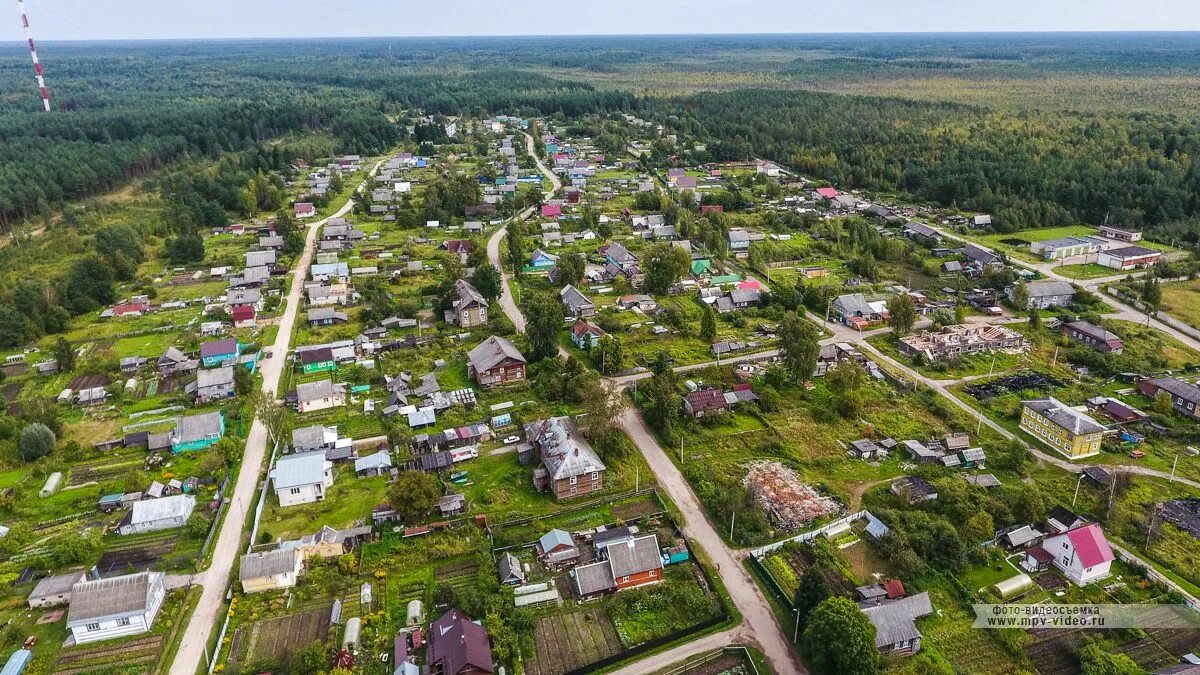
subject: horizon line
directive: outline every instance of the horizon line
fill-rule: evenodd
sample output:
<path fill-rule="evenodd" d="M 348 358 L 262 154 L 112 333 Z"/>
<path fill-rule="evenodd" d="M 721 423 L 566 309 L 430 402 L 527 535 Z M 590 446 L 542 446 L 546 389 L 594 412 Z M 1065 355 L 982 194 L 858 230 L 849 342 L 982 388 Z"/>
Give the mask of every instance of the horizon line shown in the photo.
<path fill-rule="evenodd" d="M 238 41 L 278 41 L 295 40 L 318 41 L 355 40 L 480 39 L 547 39 L 645 37 L 793 37 L 963 35 L 1143 35 L 1200 33 L 1200 28 L 1178 29 L 1057 29 L 992 30 L 978 29 L 916 30 L 912 31 L 827 31 L 805 32 L 754 32 L 628 33 L 565 33 L 553 34 L 507 33 L 488 34 L 478 33 L 446 34 L 368 35 L 223 36 L 112 37 L 92 38 L 40 38 L 39 43 L 171 42 Z M 0 40 L 0 44 L 25 44 L 23 39 Z"/>

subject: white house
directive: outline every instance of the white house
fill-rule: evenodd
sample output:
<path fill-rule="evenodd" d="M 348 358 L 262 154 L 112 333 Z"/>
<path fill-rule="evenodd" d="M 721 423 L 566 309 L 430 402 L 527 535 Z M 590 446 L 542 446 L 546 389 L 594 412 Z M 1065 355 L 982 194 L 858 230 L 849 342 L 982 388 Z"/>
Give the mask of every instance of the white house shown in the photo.
<path fill-rule="evenodd" d="M 271 472 L 273 487 L 282 507 L 311 503 L 323 500 L 327 489 L 333 484 L 333 463 L 327 460 L 323 451 L 316 451 L 289 455 L 279 458 Z"/>
<path fill-rule="evenodd" d="M 304 556 L 301 550 L 297 548 L 280 549 L 242 555 L 239 568 L 239 579 L 245 593 L 250 593 L 294 587 L 301 572 Z"/>
<path fill-rule="evenodd" d="M 76 644 L 83 644 L 147 632 L 151 629 L 165 597 L 164 574 L 159 572 L 144 572 L 135 574 L 77 583 L 72 590 L 66 625 L 72 633 Z"/>
<path fill-rule="evenodd" d="M 313 382 L 299 383 L 296 388 L 297 402 L 297 410 L 302 413 L 312 412 L 345 405 L 345 391 L 343 385 L 335 384 L 330 378 Z"/>
<path fill-rule="evenodd" d="M 1082 586 L 1109 576 L 1111 563 L 1114 555 L 1099 525 L 1091 523 L 1045 539 L 1041 547 L 1054 556 L 1053 564 L 1063 572 L 1066 577 L 1076 584 Z"/>
<path fill-rule="evenodd" d="M 188 494 L 179 494 L 161 498 L 134 502 L 128 514 L 118 528 L 119 534 L 126 535 L 179 527 L 183 525 L 191 515 L 195 507 L 195 496 Z"/>

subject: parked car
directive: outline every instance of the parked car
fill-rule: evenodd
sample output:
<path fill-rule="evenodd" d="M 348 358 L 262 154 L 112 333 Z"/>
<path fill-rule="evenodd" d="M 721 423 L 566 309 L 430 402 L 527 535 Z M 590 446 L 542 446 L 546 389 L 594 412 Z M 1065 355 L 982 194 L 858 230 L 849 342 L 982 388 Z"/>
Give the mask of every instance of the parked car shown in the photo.
<path fill-rule="evenodd" d="M 518 443 L 520 441 L 520 437 L 516 435 L 512 435 L 514 436 L 509 436 L 503 439 L 503 442 L 507 445 Z"/>
<path fill-rule="evenodd" d="M 1144 458 L 1145 454 L 1142 450 L 1135 450 L 1130 452 L 1129 457 L 1136 459 Z"/>

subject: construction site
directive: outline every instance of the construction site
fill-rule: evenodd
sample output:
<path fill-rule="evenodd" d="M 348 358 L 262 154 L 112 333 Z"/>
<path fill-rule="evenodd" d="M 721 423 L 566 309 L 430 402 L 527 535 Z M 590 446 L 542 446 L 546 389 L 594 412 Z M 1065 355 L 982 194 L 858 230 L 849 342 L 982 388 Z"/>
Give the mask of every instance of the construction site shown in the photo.
<path fill-rule="evenodd" d="M 965 355 L 991 351 L 1022 352 L 1028 349 L 1028 341 L 1019 333 L 1006 327 L 986 324 L 973 325 L 965 324 L 945 326 L 936 330 L 926 330 L 916 334 L 899 338 L 899 350 L 909 356 L 922 356 L 932 362 Z"/>
<path fill-rule="evenodd" d="M 750 465 L 744 481 L 750 494 L 758 506 L 763 509 L 771 523 L 782 531 L 792 531 L 808 525 L 819 518 L 841 512 L 843 507 L 835 499 L 823 495 L 816 489 L 802 482 L 794 471 L 781 463 L 772 461 L 762 461 Z"/>

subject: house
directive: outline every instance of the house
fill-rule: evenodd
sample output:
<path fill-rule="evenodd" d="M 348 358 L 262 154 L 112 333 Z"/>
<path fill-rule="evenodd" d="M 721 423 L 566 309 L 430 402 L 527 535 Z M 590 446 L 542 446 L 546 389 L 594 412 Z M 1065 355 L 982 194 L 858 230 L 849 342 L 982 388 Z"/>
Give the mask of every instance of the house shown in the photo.
<path fill-rule="evenodd" d="M 349 321 L 348 315 L 342 312 L 338 312 L 332 307 L 316 307 L 307 311 L 307 320 L 310 326 L 326 326 L 341 323 L 345 323 Z"/>
<path fill-rule="evenodd" d="M 1054 260 L 1095 253 L 1100 249 L 1100 240 L 1089 237 L 1069 236 L 1055 239 L 1031 242 L 1029 251 L 1047 260 Z"/>
<path fill-rule="evenodd" d="M 261 311 L 263 303 L 261 290 L 257 288 L 231 288 L 226 295 L 226 305 L 232 310 L 236 308 L 245 306 L 254 308 L 256 312 Z"/>
<path fill-rule="evenodd" d="M 1021 567 L 1030 572 L 1038 572 L 1048 570 L 1053 565 L 1055 557 L 1045 549 L 1040 546 L 1034 546 L 1026 549 L 1024 558 L 1020 563 Z"/>
<path fill-rule="evenodd" d="M 728 233 L 728 249 L 732 252 L 743 252 L 748 251 L 750 243 L 750 236 L 749 232 L 741 228 L 731 228 Z"/>
<path fill-rule="evenodd" d="M 870 439 L 858 439 L 850 442 L 850 452 L 854 457 L 864 459 L 873 459 L 877 457 L 886 457 L 887 451 L 880 447 Z"/>
<path fill-rule="evenodd" d="M 302 413 L 317 411 L 345 405 L 345 396 L 344 385 L 336 385 L 330 378 L 313 382 L 299 383 L 296 388 L 297 402 L 297 410 Z"/>
<path fill-rule="evenodd" d="M 580 552 L 570 534 L 560 529 L 553 529 L 540 537 L 536 546 L 536 551 L 539 559 L 548 566 L 556 569 L 567 564 L 572 563 L 579 558 Z"/>
<path fill-rule="evenodd" d="M 326 459 L 324 452 L 309 452 L 287 455 L 279 458 L 270 472 L 272 485 L 281 507 L 286 507 L 315 502 L 324 500 L 327 489 L 334 483 L 332 462 Z"/>
<path fill-rule="evenodd" d="M 729 300 L 735 308 L 742 309 L 757 305 L 760 302 L 761 294 L 759 290 L 755 288 L 743 288 L 739 287 L 729 292 Z"/>
<path fill-rule="evenodd" d="M 1020 333 L 1003 326 L 994 326 L 986 324 L 962 324 L 945 326 L 936 330 L 924 330 L 917 334 L 907 335 L 899 339 L 899 350 L 909 356 L 921 355 L 930 362 L 971 354 L 989 351 L 1021 349 L 1027 345 L 1025 339 Z"/>
<path fill-rule="evenodd" d="M 454 493 L 450 493 L 439 498 L 435 506 L 437 513 L 444 518 L 465 513 L 467 509 L 467 503 L 464 495 Z"/>
<path fill-rule="evenodd" d="M 198 403 L 205 403 L 216 400 L 233 397 L 235 392 L 234 366 L 225 366 L 217 368 L 198 371 L 196 386 L 196 399 Z"/>
<path fill-rule="evenodd" d="M 571 498 L 602 490 L 604 485 L 603 478 L 606 468 L 570 417 L 561 416 L 526 424 L 525 435 L 536 454 L 535 461 L 540 460 L 542 468 L 534 474 L 535 486 L 542 490 L 549 489 L 557 499 Z"/>
<path fill-rule="evenodd" d="M 728 408 L 723 391 L 717 388 L 708 388 L 691 392 L 684 396 L 682 404 L 684 411 L 695 420 L 706 416 L 726 412 Z"/>
<path fill-rule="evenodd" d="M 239 356 L 239 346 L 236 338 L 228 338 L 223 340 L 207 342 L 201 345 L 200 354 L 204 367 L 209 368 L 234 364 Z"/>
<path fill-rule="evenodd" d="M 1046 535 L 1030 524 L 1022 524 L 1008 528 L 997 537 L 999 543 L 1010 550 L 1024 549 L 1033 544 L 1039 543 Z"/>
<path fill-rule="evenodd" d="M 270 235 L 268 236 L 260 236 L 258 240 L 258 246 L 263 249 L 276 251 L 280 250 L 284 247 L 285 243 L 284 237 L 275 235 Z"/>
<path fill-rule="evenodd" d="M 232 308 L 230 313 L 235 328 L 252 328 L 256 326 L 256 308 L 252 305 L 239 305 Z"/>
<path fill-rule="evenodd" d="M 599 342 L 607 333 L 597 326 L 581 318 L 576 320 L 572 328 L 572 340 L 576 347 L 583 349 L 588 349 L 596 347 Z"/>
<path fill-rule="evenodd" d="M 142 572 L 136 574 L 126 575 L 91 581 L 81 581 L 73 586 L 67 617 L 67 625 L 77 645 L 143 633 L 150 631 L 165 597 L 164 574 L 160 572 Z"/>
<path fill-rule="evenodd" d="M 557 218 L 561 216 L 562 212 L 561 205 L 557 204 L 544 204 L 541 208 L 541 216 L 545 218 Z"/>
<path fill-rule="evenodd" d="M 453 309 L 447 313 L 452 322 L 462 328 L 470 328 L 486 324 L 488 320 L 488 302 L 476 288 L 466 280 L 460 279 L 455 284 L 457 298 L 453 304 Z"/>
<path fill-rule="evenodd" d="M 941 233 L 928 225 L 914 221 L 909 221 L 900 227 L 903 235 L 909 238 L 921 237 L 932 240 L 940 245 L 942 239 Z"/>
<path fill-rule="evenodd" d="M 289 548 L 279 548 L 271 551 L 241 555 L 239 570 L 239 580 L 245 594 L 295 587 L 301 572 L 304 556 L 299 549 Z"/>
<path fill-rule="evenodd" d="M 831 310 L 838 316 L 838 321 L 848 326 L 861 330 L 866 327 L 882 323 L 887 319 L 886 304 L 882 307 L 868 302 L 863 294 L 859 293 L 841 295 L 834 299 L 831 305 Z"/>
<path fill-rule="evenodd" d="M 890 654 L 911 655 L 920 651 L 922 635 L 916 626 L 915 619 L 934 614 L 928 592 L 923 592 L 916 595 L 892 600 L 886 600 L 860 608 L 875 627 L 875 645 L 881 653 Z"/>
<path fill-rule="evenodd" d="M 483 388 L 488 388 L 509 383 L 523 381 L 525 377 L 526 359 L 508 338 L 491 336 L 468 352 L 468 376 L 473 379 Z"/>
<path fill-rule="evenodd" d="M 1184 415 L 1195 419 L 1200 417 L 1200 387 L 1176 378 L 1156 378 L 1138 382 L 1137 387 L 1140 392 L 1150 398 L 1157 398 L 1160 394 L 1165 393 L 1170 397 L 1173 409 Z"/>
<path fill-rule="evenodd" d="M 311 203 L 302 202 L 294 204 L 293 216 L 298 219 L 303 219 L 311 217 L 316 214 L 316 207 Z"/>
<path fill-rule="evenodd" d="M 195 496 L 188 494 L 176 494 L 160 498 L 135 502 L 126 516 L 119 525 L 118 532 L 123 535 L 138 534 L 183 526 L 195 509 Z"/>
<path fill-rule="evenodd" d="M 1140 246 L 1129 246 L 1100 252 L 1097 258 L 1097 263 L 1110 268 L 1122 271 L 1149 267 L 1155 264 L 1162 256 L 1162 252 Z"/>
<path fill-rule="evenodd" d="M 963 255 L 967 258 L 970 265 L 980 271 L 988 269 L 999 269 L 1004 267 L 1004 261 L 1000 256 L 990 250 L 974 244 L 967 244 L 962 251 Z"/>
<path fill-rule="evenodd" d="M 1092 523 L 1047 537 L 1041 547 L 1054 557 L 1054 565 L 1070 580 L 1078 586 L 1083 586 L 1108 576 L 1114 555 L 1099 525 Z"/>
<path fill-rule="evenodd" d="M 1086 321 L 1075 321 L 1061 325 L 1062 333 L 1075 341 L 1080 342 L 1102 352 L 1120 354 L 1123 350 L 1123 342 L 1120 337 L 1109 331 Z"/>
<path fill-rule="evenodd" d="M 179 419 L 174 430 L 170 433 L 169 442 L 173 453 L 202 450 L 218 442 L 223 436 L 225 429 L 225 423 L 222 411 L 213 412 L 184 416 Z"/>
<path fill-rule="evenodd" d="M 1056 506 L 1048 513 L 1046 524 L 1048 533 L 1053 534 L 1062 533 L 1076 528 L 1086 523 L 1084 519 L 1064 507 Z"/>
<path fill-rule="evenodd" d="M 480 623 L 471 621 L 459 609 L 451 609 L 432 623 L 430 627 L 426 669 L 432 675 L 466 675 L 494 672 L 493 659 L 488 634 Z"/>
<path fill-rule="evenodd" d="M 567 284 L 560 291 L 560 299 L 570 316 L 577 318 L 584 318 L 596 315 L 596 308 L 593 302 L 572 285 Z"/>
<path fill-rule="evenodd" d="M 1070 283 L 1063 281 L 1035 281 L 1025 284 L 1027 299 L 1026 308 L 1046 309 L 1051 307 L 1068 305 L 1074 300 L 1075 290 Z M 1014 288 L 1011 287 L 1005 291 L 1011 301 L 1014 297 Z"/>
<path fill-rule="evenodd" d="M 40 580 L 26 600 L 31 609 L 61 606 L 69 604 L 71 600 L 72 589 L 77 583 L 86 580 L 86 575 L 82 572 L 77 571 L 69 573 L 47 577 Z"/>
<path fill-rule="evenodd" d="M 1141 241 L 1143 237 L 1142 232 L 1135 230 L 1106 225 L 1100 225 L 1098 235 L 1108 239 L 1130 243 Z"/>
<path fill-rule="evenodd" d="M 570 572 L 576 583 L 576 591 L 581 599 L 593 598 L 605 593 L 658 583 L 662 580 L 662 556 L 656 533 L 630 537 L 618 543 L 612 543 L 596 550 L 603 559 L 597 562 L 577 566 Z"/>
<path fill-rule="evenodd" d="M 892 481 L 890 488 L 892 493 L 905 499 L 910 504 L 937 499 L 938 495 L 936 488 L 926 480 L 918 476 L 903 476 Z"/>
<path fill-rule="evenodd" d="M 555 267 L 558 261 L 558 257 L 548 253 L 539 248 L 533 251 L 530 256 L 530 271 L 537 272 L 547 272 Z"/>
<path fill-rule="evenodd" d="M 333 461 L 344 459 L 348 459 L 353 456 L 353 439 L 347 438 L 339 438 L 338 430 L 335 426 L 313 425 L 292 430 L 292 451 L 296 453 L 319 451 L 326 453 L 326 459 Z"/>
<path fill-rule="evenodd" d="M 179 347 L 167 347 L 167 351 L 163 353 L 161 357 L 158 357 L 158 374 L 167 377 L 177 374 L 186 374 L 201 367 L 199 360 L 187 358 L 187 354 L 179 350 Z"/>
<path fill-rule="evenodd" d="M 387 449 L 382 449 L 368 456 L 357 458 L 354 464 L 356 475 L 361 478 L 365 477 L 384 476 L 390 472 L 393 466 L 390 454 Z"/>
<path fill-rule="evenodd" d="M 300 352 L 299 356 L 302 365 L 302 369 L 305 374 L 336 371 L 337 365 L 332 348 L 328 346 L 323 346 L 311 349 L 306 349 Z"/>
<path fill-rule="evenodd" d="M 1051 397 L 1046 399 L 1023 401 L 1020 428 L 1062 454 L 1072 459 L 1090 456 L 1100 452 L 1101 441 L 1106 427 L 1087 415 L 1071 408 Z"/>
<path fill-rule="evenodd" d="M 498 562 L 498 572 L 500 583 L 506 585 L 521 585 L 525 583 L 526 579 L 526 575 L 520 561 L 510 552 L 505 552 L 501 556 Z"/>
<path fill-rule="evenodd" d="M 355 549 L 358 545 L 373 538 L 374 534 L 373 528 L 369 525 L 337 530 L 326 525 L 321 527 L 315 534 L 305 535 L 295 540 L 281 542 L 280 548 L 294 549 L 300 551 L 303 557 L 335 558 Z"/>

